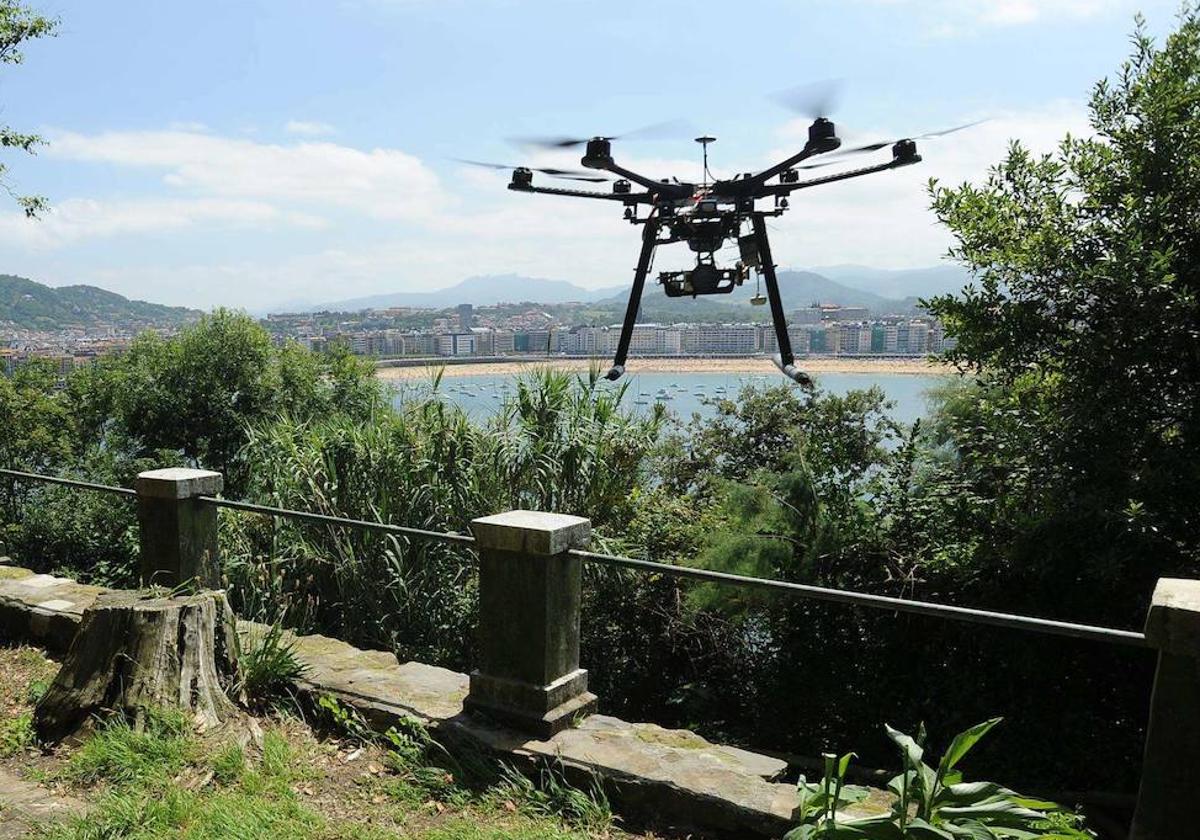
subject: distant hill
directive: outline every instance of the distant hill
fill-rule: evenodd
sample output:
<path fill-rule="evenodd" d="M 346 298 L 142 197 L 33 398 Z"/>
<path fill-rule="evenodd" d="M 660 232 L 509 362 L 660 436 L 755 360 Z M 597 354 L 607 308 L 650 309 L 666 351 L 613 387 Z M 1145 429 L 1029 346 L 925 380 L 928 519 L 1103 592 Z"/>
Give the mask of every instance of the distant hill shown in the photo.
<path fill-rule="evenodd" d="M 335 301 L 309 307 L 316 311 L 354 311 L 395 307 L 416 307 L 434 309 L 442 309 L 466 303 L 478 306 L 527 302 L 551 304 L 555 303 L 586 302 L 601 300 L 612 295 L 617 288 L 590 290 L 565 281 L 529 277 L 513 274 L 471 277 L 447 288 L 428 292 L 400 292 Z"/>
<path fill-rule="evenodd" d="M 35 330 L 54 331 L 75 327 L 94 328 L 110 325 L 127 328 L 176 326 L 195 320 L 202 313 L 182 307 L 172 307 L 135 300 L 93 286 L 83 285 L 51 287 L 15 275 L 0 275 L 0 327 Z"/>
<path fill-rule="evenodd" d="M 785 310 L 789 311 L 818 303 L 828 303 L 844 306 L 860 306 L 868 308 L 874 314 L 908 313 L 916 308 L 916 298 L 891 298 L 845 285 L 812 271 L 787 270 L 778 272 L 778 281 Z M 699 299 L 712 303 L 738 306 L 748 304 L 759 289 L 764 296 L 767 290 L 751 279 L 728 295 L 714 295 Z M 623 288 L 604 302 L 623 301 L 627 299 L 628 289 Z M 644 302 L 653 294 L 663 295 L 660 291 L 648 281 L 643 297 Z M 678 301 L 690 301 L 690 298 L 679 298 Z M 745 317 L 741 312 L 735 317 Z"/>
<path fill-rule="evenodd" d="M 926 269 L 890 270 L 851 266 L 836 266 L 821 271 L 789 270 L 779 272 L 779 281 L 785 307 L 789 310 L 817 303 L 867 307 L 874 314 L 903 314 L 915 311 L 917 297 L 959 289 L 968 277 L 963 270 L 952 266 L 939 266 Z M 481 306 L 509 303 L 563 304 L 568 303 L 596 304 L 603 308 L 625 304 L 629 287 L 624 285 L 587 289 L 566 281 L 506 274 L 471 277 L 451 287 L 429 292 L 398 292 L 329 302 L 317 305 L 295 305 L 291 311 L 356 311 L 397 307 L 412 307 L 439 310 L 465 303 Z M 753 280 L 726 296 L 710 296 L 705 300 L 714 305 L 748 304 L 757 289 Z M 647 279 L 644 302 L 660 294 L 655 277 Z M 741 314 L 730 313 L 730 317 L 745 317 Z"/>
<path fill-rule="evenodd" d="M 927 298 L 935 295 L 958 292 L 969 282 L 970 276 L 966 269 L 956 265 L 945 264 L 931 267 L 911 269 L 882 269 L 853 265 L 843 265 L 820 267 L 811 270 L 840 284 L 887 298 Z"/>

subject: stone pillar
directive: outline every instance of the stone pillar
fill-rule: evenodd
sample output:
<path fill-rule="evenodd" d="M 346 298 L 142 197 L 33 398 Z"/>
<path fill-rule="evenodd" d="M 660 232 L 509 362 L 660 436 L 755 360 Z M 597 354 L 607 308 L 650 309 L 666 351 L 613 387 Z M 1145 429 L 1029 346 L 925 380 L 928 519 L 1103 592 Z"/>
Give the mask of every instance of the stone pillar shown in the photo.
<path fill-rule="evenodd" d="M 1161 579 L 1155 589 L 1145 629 L 1148 642 L 1159 651 L 1139 794 L 1129 840 L 1178 840 L 1195 835 L 1197 830 L 1195 802 L 1196 774 L 1200 764 L 1200 580 Z"/>
<path fill-rule="evenodd" d="M 220 588 L 221 582 L 217 536 L 217 510 L 215 506 L 198 502 L 197 497 L 218 494 L 223 486 L 222 474 L 213 471 L 183 468 L 170 468 L 139 473 L 135 483 L 140 531 L 140 573 L 142 586 L 159 585 L 172 588 L 188 582 L 197 589 Z"/>
<path fill-rule="evenodd" d="M 598 698 L 587 691 L 587 671 L 579 667 L 581 560 L 566 553 L 568 549 L 586 547 L 590 538 L 591 521 L 581 517 L 519 510 L 473 520 L 472 528 L 480 558 L 479 667 L 472 672 L 465 707 L 545 739 L 570 726 L 574 718 L 593 712 Z"/>

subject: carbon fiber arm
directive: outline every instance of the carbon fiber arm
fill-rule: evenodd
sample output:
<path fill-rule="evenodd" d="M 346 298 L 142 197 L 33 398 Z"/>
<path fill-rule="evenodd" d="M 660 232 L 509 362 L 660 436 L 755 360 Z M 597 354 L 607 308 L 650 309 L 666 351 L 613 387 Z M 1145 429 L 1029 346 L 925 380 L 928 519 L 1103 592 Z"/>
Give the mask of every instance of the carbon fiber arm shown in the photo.
<path fill-rule="evenodd" d="M 563 188 L 532 186 L 518 186 L 510 184 L 508 189 L 519 192 L 523 192 L 618 201 L 628 205 L 639 204 L 648 204 L 653 202 L 653 197 L 649 192 L 641 193 L 603 193 L 594 191 Z"/>
<path fill-rule="evenodd" d="M 785 196 L 796 190 L 835 182 L 863 176 L 918 163 L 921 159 L 919 155 L 903 161 L 893 160 L 885 163 L 832 174 L 827 176 L 801 181 L 795 183 L 772 185 L 764 188 L 763 192 L 764 196 Z"/>

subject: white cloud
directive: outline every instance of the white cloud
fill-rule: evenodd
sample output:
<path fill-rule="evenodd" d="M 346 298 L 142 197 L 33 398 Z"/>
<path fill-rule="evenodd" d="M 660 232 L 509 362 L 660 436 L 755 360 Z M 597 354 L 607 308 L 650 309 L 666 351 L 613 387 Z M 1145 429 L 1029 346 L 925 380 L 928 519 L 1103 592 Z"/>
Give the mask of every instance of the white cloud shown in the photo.
<path fill-rule="evenodd" d="M 325 122 L 313 121 L 291 120 L 285 124 L 285 132 L 292 134 L 306 136 L 317 136 L 328 135 L 336 133 L 335 127 Z"/>
<path fill-rule="evenodd" d="M 1131 0 L 919 0 L 867 0 L 871 3 L 899 7 L 918 6 L 913 12 L 928 21 L 927 34 L 935 38 L 956 37 L 971 33 L 980 27 L 1004 27 L 1025 25 L 1044 20 L 1081 20 L 1119 13 L 1132 13 L 1137 5 Z"/>
<path fill-rule="evenodd" d="M 516 194 L 505 190 L 509 173 L 461 167 L 445 187 L 420 159 L 394 149 L 360 150 L 323 141 L 280 145 L 184 132 L 116 132 L 97 135 L 59 134 L 47 153 L 75 160 L 91 160 L 162 173 L 169 197 L 139 200 L 67 199 L 40 223 L 0 217 L 0 240 L 43 249 L 57 246 L 69 258 L 69 244 L 93 237 L 172 231 L 179 239 L 169 252 L 178 256 L 141 259 L 112 250 L 99 269 L 93 262 L 70 274 L 74 282 L 92 282 L 125 294 L 167 302 L 207 306 L 221 304 L 265 308 L 287 300 L 324 301 L 392 291 L 426 290 L 446 286 L 474 274 L 516 273 L 569 280 L 590 287 L 628 282 L 637 256 L 639 229 L 623 221 L 619 203 Z M 770 222 L 775 260 L 785 266 L 855 263 L 885 267 L 913 267 L 935 264 L 951 241 L 929 211 L 925 183 L 931 175 L 949 183 L 982 179 L 988 167 L 1003 158 L 1009 138 L 1018 138 L 1037 151 L 1049 151 L 1066 132 L 1087 133 L 1083 105 L 1066 102 L 1026 111 L 1000 113 L 983 125 L 940 139 L 919 142 L 923 164 L 796 193 L 787 214 Z M 330 206 L 350 222 L 383 218 L 389 225 L 338 224 L 297 239 L 287 257 L 250 256 L 238 261 L 200 256 L 187 237 L 199 226 L 276 229 L 320 226 Z M 808 125 L 798 120 L 780 128 L 778 149 L 753 162 L 719 159 L 719 175 L 758 168 L 801 147 Z M 621 156 L 621 161 L 637 171 L 697 178 L 698 159 L 661 160 Z M 686 247 L 675 244 L 656 256 L 656 269 L 681 267 L 692 258 Z M 912 126 L 887 125 L 844 138 L 848 145 L 904 133 Z M 530 163 L 578 166 L 577 158 L 547 156 Z M 887 161 L 887 149 L 861 162 Z M 564 185 L 538 175 L 536 183 Z M 47 273 L 61 270 L 46 258 Z M 606 191 L 608 184 L 581 186 Z"/>
<path fill-rule="evenodd" d="M 926 185 L 931 176 L 946 185 L 981 181 L 989 168 L 1004 159 L 1010 140 L 1017 139 L 1037 153 L 1051 152 L 1067 132 L 1081 137 L 1090 134 L 1084 107 L 1077 102 L 1057 102 L 1038 109 L 996 113 L 985 123 L 942 138 L 917 142 L 923 161 L 917 165 L 795 192 L 789 212 L 773 224 L 779 231 L 775 255 L 780 264 L 802 266 L 854 263 L 885 267 L 918 267 L 935 263 L 952 241 L 949 232 L 938 225 L 929 207 Z M 845 147 L 898 135 L 894 128 L 843 136 Z M 891 150 L 886 148 L 875 154 L 854 158 L 854 166 L 888 161 Z M 807 127 L 794 122 L 789 128 L 798 138 Z M 972 118 L 969 113 L 961 118 L 964 123 Z M 836 170 L 816 170 L 813 175 Z"/>
<path fill-rule="evenodd" d="M 323 224 L 320 218 L 303 213 L 280 209 L 268 203 L 256 201 L 205 198 L 193 199 L 165 199 L 103 200 L 71 198 L 54 205 L 38 219 L 32 220 L 16 214 L 0 216 L 0 240 L 36 249 L 57 248 L 87 239 L 183 230 L 203 225 L 228 228 L 297 226 L 307 228 L 318 228 Z"/>
<path fill-rule="evenodd" d="M 335 143 L 306 141 L 288 145 L 259 143 L 251 140 L 180 131 L 128 131 L 87 135 L 70 132 L 51 133 L 46 156 L 82 161 L 102 162 L 132 167 L 164 170 L 163 182 L 183 193 L 201 197 L 229 197 L 309 205 L 309 212 L 318 212 L 323 205 L 345 208 L 383 219 L 415 219 L 435 210 L 443 197 L 436 175 L 416 157 L 396 149 L 361 150 Z"/>

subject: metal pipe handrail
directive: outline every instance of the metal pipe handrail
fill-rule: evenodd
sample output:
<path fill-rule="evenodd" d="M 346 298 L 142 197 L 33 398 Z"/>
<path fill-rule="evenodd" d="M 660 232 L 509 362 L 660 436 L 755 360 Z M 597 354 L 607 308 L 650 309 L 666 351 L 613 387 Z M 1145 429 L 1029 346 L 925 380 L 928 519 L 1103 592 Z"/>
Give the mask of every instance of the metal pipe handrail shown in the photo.
<path fill-rule="evenodd" d="M 1149 647 L 1145 635 L 1140 632 L 887 596 L 661 563 L 633 558 L 572 549 L 568 553 L 584 561 L 674 577 L 757 589 L 828 602 L 937 617 L 946 619 L 1138 647 Z M 219 507 L 322 524 L 365 529 L 422 539 L 467 545 L 475 544 L 474 536 L 466 534 L 440 532 L 385 523 L 339 517 L 201 495 L 197 500 Z M 136 490 L 70 479 L 4 469 L 0 469 L 0 475 L 126 496 L 137 496 Z"/>
<path fill-rule="evenodd" d="M 218 507 L 323 524 L 354 527 L 436 541 L 464 544 L 472 544 L 476 541 L 472 535 L 433 531 L 372 521 L 338 517 L 322 514 L 300 511 L 226 499 L 218 497 L 200 496 L 198 500 Z"/>
<path fill-rule="evenodd" d="M 1145 635 L 1140 632 L 1033 617 L 824 587 L 779 580 L 660 563 L 573 549 L 569 553 L 585 561 L 690 579 L 773 591 L 816 600 L 937 617 L 953 620 L 1140 647 L 1148 647 Z"/>
<path fill-rule="evenodd" d="M 19 479 L 59 485 L 131 497 L 135 497 L 137 493 L 134 489 L 100 484 L 62 477 L 51 476 L 6 469 L 0 469 L 0 474 Z"/>

